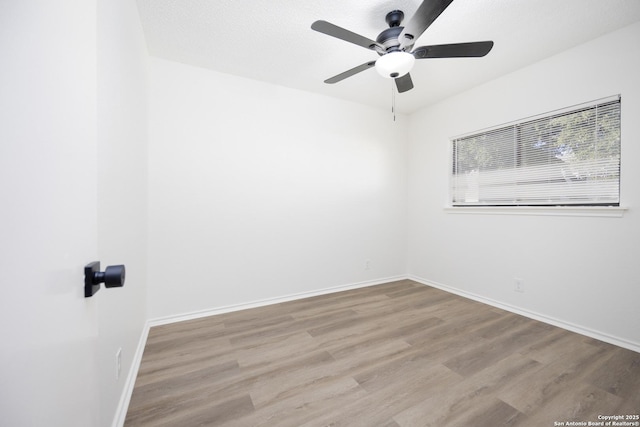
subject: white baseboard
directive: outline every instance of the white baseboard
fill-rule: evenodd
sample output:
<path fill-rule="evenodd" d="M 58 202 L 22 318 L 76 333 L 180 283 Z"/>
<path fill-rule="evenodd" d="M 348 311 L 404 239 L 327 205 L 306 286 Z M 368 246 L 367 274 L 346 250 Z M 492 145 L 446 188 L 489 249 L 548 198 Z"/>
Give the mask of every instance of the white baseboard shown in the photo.
<path fill-rule="evenodd" d="M 149 321 L 146 321 L 140 336 L 139 340 L 132 362 L 131 367 L 127 376 L 122 394 L 113 420 L 112 427 L 123 427 L 126 417 L 127 412 L 132 395 L 142 358 L 148 335 L 150 327 Z"/>
<path fill-rule="evenodd" d="M 156 318 L 149 321 L 151 327 L 210 316 L 275 304 L 322 295 L 381 284 L 401 280 L 409 278 L 405 275 L 396 276 L 361 282 L 299 293 L 249 302 L 225 306 L 209 309 Z"/>
<path fill-rule="evenodd" d="M 637 343 L 588 328 L 545 315 L 527 310 L 475 294 L 433 281 L 428 280 L 412 275 L 408 275 L 408 279 L 429 286 L 454 294 L 492 306 L 517 314 L 555 326 L 608 343 L 640 353 L 640 343 Z"/>

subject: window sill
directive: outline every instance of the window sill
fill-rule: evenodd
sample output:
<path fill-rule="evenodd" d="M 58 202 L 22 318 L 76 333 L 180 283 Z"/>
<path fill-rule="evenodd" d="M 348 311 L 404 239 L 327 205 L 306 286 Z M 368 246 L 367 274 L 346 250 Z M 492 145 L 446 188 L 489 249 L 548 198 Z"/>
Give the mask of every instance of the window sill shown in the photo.
<path fill-rule="evenodd" d="M 456 214 L 473 214 L 502 215 L 522 215 L 545 216 L 604 217 L 621 218 L 628 209 L 627 207 L 607 206 L 556 206 L 542 206 L 538 207 L 534 206 L 527 207 L 517 206 L 506 206 L 502 207 L 488 206 L 475 206 L 453 207 L 449 206 L 444 208 L 445 213 Z"/>

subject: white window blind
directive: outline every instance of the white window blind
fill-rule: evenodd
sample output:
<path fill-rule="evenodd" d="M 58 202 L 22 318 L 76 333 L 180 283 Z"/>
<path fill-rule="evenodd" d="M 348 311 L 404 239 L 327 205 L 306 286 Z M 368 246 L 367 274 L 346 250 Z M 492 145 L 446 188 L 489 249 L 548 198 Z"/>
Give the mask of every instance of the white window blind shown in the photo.
<path fill-rule="evenodd" d="M 581 107 L 524 120 L 501 127 L 452 140 L 452 157 L 453 163 L 450 180 L 451 206 L 500 206 L 619 205 L 620 169 L 620 98 L 616 97 Z"/>

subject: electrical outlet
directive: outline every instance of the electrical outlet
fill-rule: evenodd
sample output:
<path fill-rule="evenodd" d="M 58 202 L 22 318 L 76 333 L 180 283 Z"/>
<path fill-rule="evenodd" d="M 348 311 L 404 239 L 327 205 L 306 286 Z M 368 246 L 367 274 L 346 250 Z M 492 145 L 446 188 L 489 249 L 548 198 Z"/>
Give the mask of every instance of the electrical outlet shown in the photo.
<path fill-rule="evenodd" d="M 519 278 L 514 278 L 514 290 L 515 292 L 524 293 L 524 283 L 523 279 Z"/>
<path fill-rule="evenodd" d="M 121 372 L 121 358 L 122 348 L 119 348 L 116 353 L 116 380 L 118 380 L 120 376 Z"/>
<path fill-rule="evenodd" d="M 364 265 L 365 270 L 370 270 L 371 268 L 371 262 L 370 260 L 366 260 L 365 263 L 365 267 Z"/>

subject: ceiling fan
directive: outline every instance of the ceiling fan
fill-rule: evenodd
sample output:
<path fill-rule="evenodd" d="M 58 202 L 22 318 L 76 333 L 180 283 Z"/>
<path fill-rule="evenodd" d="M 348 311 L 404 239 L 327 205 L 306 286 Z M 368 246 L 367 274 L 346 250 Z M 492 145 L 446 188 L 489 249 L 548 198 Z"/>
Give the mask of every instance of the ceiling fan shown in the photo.
<path fill-rule="evenodd" d="M 493 41 L 487 41 L 463 43 L 423 46 L 413 49 L 414 43 L 435 20 L 449 5 L 454 0 L 424 0 L 406 26 L 400 26 L 405 15 L 401 10 L 390 11 L 386 16 L 386 21 L 389 27 L 380 33 L 375 41 L 345 29 L 323 20 L 315 21 L 310 27 L 314 30 L 363 47 L 377 52 L 381 56 L 376 60 L 367 62 L 323 81 L 329 84 L 335 83 L 375 66 L 381 76 L 394 79 L 399 93 L 406 92 L 414 87 L 409 73 L 413 66 L 416 59 L 465 57 L 483 57 L 493 48 Z"/>

